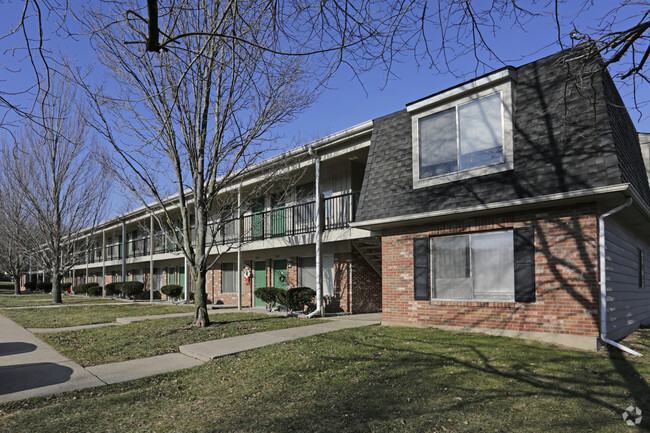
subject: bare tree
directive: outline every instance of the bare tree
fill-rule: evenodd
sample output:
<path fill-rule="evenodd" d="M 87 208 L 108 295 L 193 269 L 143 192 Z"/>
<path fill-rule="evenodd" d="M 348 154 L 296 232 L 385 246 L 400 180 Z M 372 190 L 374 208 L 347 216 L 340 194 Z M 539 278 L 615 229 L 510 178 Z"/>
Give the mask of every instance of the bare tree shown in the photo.
<path fill-rule="evenodd" d="M 60 284 L 64 275 L 74 264 L 73 252 L 82 235 L 82 230 L 93 227 L 101 216 L 100 212 L 106 193 L 104 177 L 93 158 L 92 143 L 88 137 L 87 126 L 79 111 L 75 94 L 71 87 L 60 81 L 54 81 L 51 90 L 40 103 L 39 123 L 28 123 L 13 145 L 5 144 L 4 152 L 11 175 L 12 190 L 19 192 L 28 214 L 36 227 L 25 234 L 27 242 L 37 246 L 34 250 L 35 261 L 52 279 L 52 303 L 62 303 Z"/>
<path fill-rule="evenodd" d="M 313 78 L 300 57 L 278 55 L 253 45 L 213 36 L 215 29 L 219 28 L 266 45 L 277 43 L 275 29 L 269 25 L 269 8 L 264 2 L 253 2 L 227 7 L 219 2 L 203 1 L 180 5 L 164 17 L 166 26 L 173 26 L 189 36 L 179 41 L 177 49 L 157 55 L 145 53 L 141 46 L 121 42 L 134 37 L 134 31 L 128 23 L 113 19 L 122 9 L 94 11 L 87 22 L 102 61 L 110 72 L 110 79 L 119 85 L 95 89 L 85 85 L 97 111 L 95 126 L 111 146 L 112 158 L 107 158 L 107 164 L 120 184 L 148 206 L 154 201 L 151 210 L 161 228 L 170 233 L 182 232 L 180 249 L 188 263 L 196 301 L 195 326 L 208 326 L 210 322 L 207 310 L 206 272 L 218 257 L 208 255 L 222 226 L 237 213 L 237 193 L 226 194 L 225 188 L 276 145 L 271 131 L 274 126 L 291 120 L 314 99 L 314 90 L 306 85 Z M 173 185 L 174 197 L 167 198 L 169 184 Z"/>
<path fill-rule="evenodd" d="M 34 245 L 30 245 L 32 227 L 25 203 L 12 181 L 13 174 L 5 162 L 9 160 L 5 154 L 0 153 L 0 200 L 0 270 L 8 273 L 14 282 L 14 291 L 15 295 L 20 295 L 20 278 L 28 269 L 28 257 Z"/>

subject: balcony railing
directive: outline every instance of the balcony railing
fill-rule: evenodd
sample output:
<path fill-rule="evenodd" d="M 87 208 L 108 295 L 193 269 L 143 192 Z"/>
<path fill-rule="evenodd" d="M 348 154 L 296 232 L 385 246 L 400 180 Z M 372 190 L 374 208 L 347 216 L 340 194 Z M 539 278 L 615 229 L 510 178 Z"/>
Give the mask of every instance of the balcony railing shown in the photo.
<path fill-rule="evenodd" d="M 126 258 L 132 258 L 141 257 L 149 254 L 149 238 L 140 238 L 131 240 L 126 242 Z"/>
<path fill-rule="evenodd" d="M 324 226 L 325 230 L 348 228 L 349 223 L 354 221 L 359 198 L 360 192 L 353 192 L 332 197 L 324 198 Z"/>
<path fill-rule="evenodd" d="M 245 242 L 311 233 L 316 232 L 316 217 L 315 200 L 294 205 L 277 207 L 271 210 L 256 212 L 242 217 L 242 237 Z M 324 199 L 321 209 L 323 217 L 323 226 L 325 230 L 342 229 L 348 227 L 350 222 L 354 222 L 359 199 L 360 192 L 351 192 Z M 228 244 L 237 242 L 239 234 L 238 226 L 240 222 L 237 218 L 226 219 L 222 224 L 212 224 L 209 229 L 218 230 L 215 236 L 215 244 Z M 159 254 L 177 252 L 181 249 L 179 243 L 174 241 L 174 234 L 166 234 L 158 232 L 154 238 L 154 253 Z M 145 256 L 150 254 L 149 237 L 126 241 L 126 257 L 133 258 Z M 116 243 L 106 246 L 106 261 L 120 260 L 122 256 L 122 243 Z M 90 251 L 90 263 L 102 262 L 101 248 L 96 248 Z M 75 264 L 85 264 L 85 255 L 78 254 Z M 182 235 L 178 231 L 175 235 L 179 240 Z"/>

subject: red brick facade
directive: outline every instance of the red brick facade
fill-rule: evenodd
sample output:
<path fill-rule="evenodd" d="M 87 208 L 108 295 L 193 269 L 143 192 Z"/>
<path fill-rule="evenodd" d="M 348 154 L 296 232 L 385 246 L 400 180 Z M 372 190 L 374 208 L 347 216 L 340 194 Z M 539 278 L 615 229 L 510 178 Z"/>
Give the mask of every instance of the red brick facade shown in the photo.
<path fill-rule="evenodd" d="M 595 205 L 581 207 L 524 212 L 502 216 L 460 220 L 385 232 L 382 241 L 383 295 L 383 320 L 387 322 L 427 325 L 443 325 L 592 336 L 598 335 L 598 227 Z M 446 301 L 441 300 L 421 301 L 414 300 L 413 239 L 417 237 L 512 229 L 531 225 L 535 232 L 535 269 L 536 303 L 498 302 Z"/>

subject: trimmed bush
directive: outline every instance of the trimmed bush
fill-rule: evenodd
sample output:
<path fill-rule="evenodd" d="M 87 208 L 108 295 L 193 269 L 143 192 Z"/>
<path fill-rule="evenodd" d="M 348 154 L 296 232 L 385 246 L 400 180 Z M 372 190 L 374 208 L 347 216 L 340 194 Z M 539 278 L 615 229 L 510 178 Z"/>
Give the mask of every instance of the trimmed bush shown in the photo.
<path fill-rule="evenodd" d="M 89 290 L 93 287 L 99 286 L 98 285 L 98 283 L 94 282 L 89 282 L 91 283 L 84 283 L 73 287 L 72 289 L 75 294 L 90 294 Z"/>
<path fill-rule="evenodd" d="M 123 293 L 126 297 L 135 299 L 138 296 L 140 296 L 144 289 L 144 283 L 137 281 L 131 281 L 129 282 L 124 282 L 118 283 L 118 287 L 121 293 Z"/>
<path fill-rule="evenodd" d="M 119 283 L 113 282 L 115 283 L 110 283 L 105 285 L 105 290 L 107 295 L 110 296 L 116 296 L 120 294 L 121 293 L 118 287 Z"/>
<path fill-rule="evenodd" d="M 52 290 L 52 283 L 50 282 L 38 282 L 36 285 L 36 290 L 41 291 L 45 293 L 50 293 Z"/>
<path fill-rule="evenodd" d="M 32 281 L 26 281 L 24 287 L 25 285 L 25 289 L 31 291 L 35 291 L 37 283 Z"/>
<path fill-rule="evenodd" d="M 170 285 L 166 285 L 162 287 L 161 288 L 162 293 L 166 295 L 171 298 L 177 299 L 181 295 L 183 291 L 183 287 L 179 285 L 171 284 Z"/>
<path fill-rule="evenodd" d="M 284 291 L 283 290 L 275 287 L 261 287 L 263 288 L 258 288 L 254 290 L 254 295 L 266 303 L 266 308 L 269 310 L 273 308 L 278 300 L 279 293 Z"/>
<path fill-rule="evenodd" d="M 102 296 L 103 289 L 102 286 L 97 285 L 93 285 L 95 286 L 92 286 L 87 289 L 87 293 L 91 296 Z"/>
<path fill-rule="evenodd" d="M 277 301 L 279 304 L 285 306 L 290 312 L 303 311 L 305 307 L 310 305 L 316 294 L 313 289 L 306 287 L 298 287 L 283 291 L 281 290 L 278 296 Z"/>
<path fill-rule="evenodd" d="M 61 286 L 61 291 L 64 292 L 68 291 L 72 287 L 72 283 L 70 282 L 63 282 L 59 285 Z"/>

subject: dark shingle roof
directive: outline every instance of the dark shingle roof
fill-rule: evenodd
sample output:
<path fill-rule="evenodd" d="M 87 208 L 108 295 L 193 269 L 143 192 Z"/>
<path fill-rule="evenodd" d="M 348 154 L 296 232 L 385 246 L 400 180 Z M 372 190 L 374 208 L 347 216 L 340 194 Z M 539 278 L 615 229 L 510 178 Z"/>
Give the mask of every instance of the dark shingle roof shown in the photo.
<path fill-rule="evenodd" d="M 565 51 L 517 68 L 514 108 L 514 170 L 413 190 L 412 179 L 412 136 L 410 114 L 403 110 L 375 120 L 372 139 L 356 221 L 402 216 L 431 211 L 460 209 L 484 204 L 599 187 L 629 182 L 650 200 L 645 174 L 635 161 L 640 155 L 635 131 L 626 111 L 622 112 L 606 100 L 620 98 L 607 73 L 601 73 L 602 65 L 599 60 L 567 60 L 569 52 Z M 645 178 L 645 191 L 641 188 Z"/>

